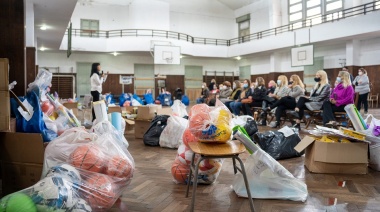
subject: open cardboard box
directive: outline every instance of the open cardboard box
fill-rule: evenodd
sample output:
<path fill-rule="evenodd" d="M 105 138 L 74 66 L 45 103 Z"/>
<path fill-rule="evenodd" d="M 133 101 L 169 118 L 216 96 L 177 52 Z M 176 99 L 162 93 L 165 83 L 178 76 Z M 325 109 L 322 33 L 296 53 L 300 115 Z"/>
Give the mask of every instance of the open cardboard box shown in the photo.
<path fill-rule="evenodd" d="M 137 117 L 137 119 L 144 120 L 151 120 L 155 117 L 157 112 L 162 109 L 162 106 L 160 105 L 144 105 L 142 106 L 138 106 Z"/>
<path fill-rule="evenodd" d="M 139 138 L 142 139 L 144 135 L 149 128 L 151 124 L 151 121 L 153 120 L 136 119 L 135 120 L 135 124 L 134 128 L 135 132 L 135 138 Z"/>
<path fill-rule="evenodd" d="M 299 152 L 300 152 L 306 149 L 305 156 L 305 165 L 310 172 L 319 173 L 328 173 L 351 174 L 367 174 L 368 170 L 367 168 L 368 164 L 368 143 L 362 142 L 340 143 L 331 143 L 318 141 L 315 137 L 305 136 L 301 141 L 294 149 Z"/>
<path fill-rule="evenodd" d="M 45 149 L 41 133 L 22 133 L 0 132 L 0 155 L 2 174 L 2 196 L 24 189 L 33 185 L 39 181 L 41 176 L 44 158 L 44 151 Z"/>

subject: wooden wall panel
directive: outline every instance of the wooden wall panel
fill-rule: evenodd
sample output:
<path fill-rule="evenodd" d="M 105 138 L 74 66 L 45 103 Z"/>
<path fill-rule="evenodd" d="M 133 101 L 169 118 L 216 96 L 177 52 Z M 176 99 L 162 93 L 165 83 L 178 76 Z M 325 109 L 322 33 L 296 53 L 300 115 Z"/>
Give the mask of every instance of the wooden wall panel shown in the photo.
<path fill-rule="evenodd" d="M 174 97 L 174 91 L 177 89 L 175 88 L 180 88 L 183 92 L 185 91 L 184 86 L 184 75 L 167 75 L 166 82 L 166 90 L 169 91 Z M 156 89 L 156 94 L 158 94 L 157 83 L 157 78 L 155 83 Z"/>
<path fill-rule="evenodd" d="M 0 58 L 8 58 L 10 67 L 9 72 L 9 82 L 17 81 L 17 86 L 12 90 L 17 94 L 15 95 L 21 96 L 25 94 L 26 81 L 25 78 L 25 36 L 24 31 L 25 27 L 24 20 L 24 0 L 1 0 L 0 3 Z"/>
<path fill-rule="evenodd" d="M 186 89 L 186 94 L 189 98 L 190 101 L 195 102 L 196 99 L 200 97 L 202 89 L 200 87 L 199 89 L 197 88 L 195 89 Z"/>
<path fill-rule="evenodd" d="M 34 47 L 26 47 L 26 85 L 27 85 L 35 80 L 35 77 L 37 74 L 35 61 L 36 57 L 35 58 L 36 52 L 36 48 Z"/>
<path fill-rule="evenodd" d="M 134 76 L 131 74 L 109 74 L 108 78 L 107 76 L 107 80 L 103 85 L 103 94 L 106 93 L 111 93 L 114 95 L 120 95 L 122 92 L 122 85 L 119 83 L 120 75 L 125 76 Z M 132 84 L 128 85 L 124 85 L 124 92 L 127 93 L 134 93 L 134 80 L 132 80 Z"/>

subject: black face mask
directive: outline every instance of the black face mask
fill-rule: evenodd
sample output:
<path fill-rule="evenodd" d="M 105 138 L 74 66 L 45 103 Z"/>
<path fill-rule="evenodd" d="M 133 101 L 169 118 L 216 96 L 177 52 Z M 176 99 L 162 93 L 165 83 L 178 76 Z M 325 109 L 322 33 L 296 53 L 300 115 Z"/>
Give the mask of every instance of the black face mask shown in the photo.
<path fill-rule="evenodd" d="M 317 78 L 314 78 L 315 83 L 316 82 L 320 82 L 321 80 L 322 79 L 315 77 Z"/>
<path fill-rule="evenodd" d="M 288 85 L 292 85 L 294 83 L 292 82 L 288 82 Z"/>

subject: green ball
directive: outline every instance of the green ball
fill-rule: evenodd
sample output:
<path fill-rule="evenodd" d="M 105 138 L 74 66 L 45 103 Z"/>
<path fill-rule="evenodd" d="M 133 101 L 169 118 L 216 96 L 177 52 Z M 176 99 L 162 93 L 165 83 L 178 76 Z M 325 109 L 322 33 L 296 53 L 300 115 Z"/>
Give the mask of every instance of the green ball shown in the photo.
<path fill-rule="evenodd" d="M 32 212 L 37 212 L 37 210 L 36 206 L 32 200 L 28 195 L 21 193 L 15 193 L 5 197 L 0 200 L 0 212 L 19 212 L 23 211 Z"/>

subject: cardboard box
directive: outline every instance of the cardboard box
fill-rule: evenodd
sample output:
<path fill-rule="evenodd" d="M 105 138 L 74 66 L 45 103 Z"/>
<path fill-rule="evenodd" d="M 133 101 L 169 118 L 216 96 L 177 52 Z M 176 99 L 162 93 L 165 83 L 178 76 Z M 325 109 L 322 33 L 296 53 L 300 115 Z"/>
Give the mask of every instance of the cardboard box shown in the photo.
<path fill-rule="evenodd" d="M 0 132 L 0 155 L 2 174 L 2 196 L 24 189 L 33 185 L 39 181 L 41 176 L 44 157 L 44 149 L 43 140 L 41 134 L 35 133 L 22 133 Z"/>
<path fill-rule="evenodd" d="M 78 117 L 78 102 L 69 103 L 65 102 L 67 103 L 63 103 L 63 107 L 64 105 L 67 109 L 72 110 L 75 116 Z"/>
<path fill-rule="evenodd" d="M 171 116 L 173 112 L 172 108 L 170 107 L 165 107 L 163 108 L 162 108 L 157 111 L 157 115 L 167 115 Z"/>
<path fill-rule="evenodd" d="M 149 120 L 153 119 L 156 115 L 156 113 L 163 107 L 160 105 L 145 105 L 143 106 L 138 106 L 137 117 L 139 119 L 145 120 Z"/>
<path fill-rule="evenodd" d="M 109 108 L 108 106 L 108 110 L 107 113 L 111 113 L 116 112 L 122 113 L 122 108 L 119 106 L 110 106 Z"/>
<path fill-rule="evenodd" d="M 126 125 L 124 133 L 124 135 L 129 134 L 133 134 L 134 132 L 135 121 L 133 120 L 124 118 L 125 122 L 126 120 Z"/>
<path fill-rule="evenodd" d="M 368 143 L 362 142 L 340 143 L 335 143 L 323 142 L 319 141 L 314 138 L 309 136 L 305 136 L 299 144 L 295 148 L 296 151 L 300 152 L 306 149 L 305 156 L 305 165 L 310 172 L 319 173 L 327 173 L 350 174 L 367 174 L 368 158 Z"/>
<path fill-rule="evenodd" d="M 16 118 L 11 118 L 10 121 L 10 132 L 16 132 Z"/>
<path fill-rule="evenodd" d="M 10 96 L 9 91 L 0 91 L 0 101 L 1 99 L 0 106 L 0 131 L 10 131 Z"/>
<path fill-rule="evenodd" d="M 151 123 L 151 120 L 147 120 L 135 119 L 135 138 L 140 138 L 142 139 L 145 133 L 149 128 Z"/>
<path fill-rule="evenodd" d="M 122 108 L 122 112 L 126 111 L 128 114 L 135 114 L 137 110 L 137 107 L 135 106 L 127 106 L 123 107 L 120 108 Z"/>
<path fill-rule="evenodd" d="M 9 60 L 6 58 L 0 58 L 0 91 L 7 91 L 10 89 L 8 88 L 9 82 Z"/>

